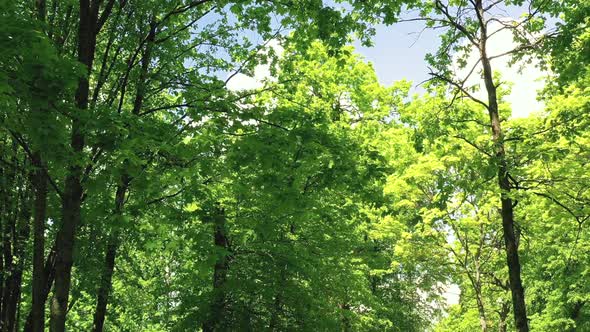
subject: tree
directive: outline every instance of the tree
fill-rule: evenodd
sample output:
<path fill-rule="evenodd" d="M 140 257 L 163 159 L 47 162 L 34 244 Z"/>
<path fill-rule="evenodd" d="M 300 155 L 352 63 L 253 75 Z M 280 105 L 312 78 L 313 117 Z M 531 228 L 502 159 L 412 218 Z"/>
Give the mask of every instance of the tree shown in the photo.
<path fill-rule="evenodd" d="M 498 186 L 500 190 L 502 223 L 515 322 L 518 331 L 529 331 L 524 292 L 521 277 L 521 265 L 518 250 L 518 234 L 515 229 L 514 207 L 515 203 L 511 193 L 513 186 L 511 179 L 512 166 L 509 162 L 499 105 L 498 87 L 499 83 L 494 77 L 492 60 L 505 56 L 522 56 L 523 52 L 541 43 L 543 39 L 533 35 L 540 29 L 536 23 L 539 7 L 530 13 L 520 22 L 512 22 L 504 23 L 495 16 L 498 9 L 502 2 L 462 1 L 455 3 L 446 3 L 438 0 L 423 7 L 422 14 L 435 16 L 424 16 L 417 20 L 424 20 L 429 27 L 440 26 L 448 29 L 441 37 L 441 47 L 436 55 L 426 57 L 433 69 L 431 73 L 434 81 L 448 85 L 454 94 L 452 103 L 458 96 L 468 98 L 482 106 L 489 116 L 489 128 L 494 151 L 488 154 L 491 162 L 496 166 Z M 490 38 L 495 34 L 506 29 L 511 31 L 519 43 L 515 48 L 503 54 L 490 54 L 488 48 Z M 483 100 L 475 96 L 469 86 L 469 79 L 478 69 L 484 84 L 487 100 Z M 459 69 L 467 66 L 465 75 L 458 74 L 452 66 L 456 60 L 459 64 Z M 473 49 L 477 55 L 477 60 L 472 64 L 466 63 Z M 494 31 L 489 30 L 492 22 L 497 22 L 501 25 Z"/>
<path fill-rule="evenodd" d="M 44 94 L 37 94 L 33 99 L 40 102 L 43 110 L 36 113 L 59 114 L 60 123 L 49 135 L 58 136 L 69 135 L 69 148 L 63 150 L 63 143 L 57 151 L 63 156 L 67 154 L 66 163 L 56 165 L 56 174 L 64 177 L 63 183 L 52 181 L 62 200 L 61 221 L 56 235 L 55 256 L 49 269 L 55 269 L 55 286 L 51 309 L 52 330 L 64 330 L 71 282 L 71 270 L 74 260 L 77 235 L 87 211 L 84 206 L 97 196 L 87 185 L 102 176 L 105 160 L 117 153 L 118 141 L 111 139 L 125 137 L 114 124 L 121 120 L 131 104 L 135 115 L 149 118 L 163 112 L 174 114 L 163 122 L 184 120 L 197 108 L 211 109 L 208 105 L 224 88 L 224 84 L 211 72 L 217 70 L 231 70 L 236 62 L 240 63 L 237 70 L 246 70 L 260 61 L 258 50 L 249 40 L 237 40 L 238 29 L 251 29 L 267 39 L 277 36 L 272 23 L 265 18 L 272 12 L 283 15 L 282 24 L 284 28 L 300 27 L 308 32 L 305 38 L 322 35 L 334 45 L 342 41 L 349 25 L 331 26 L 340 18 L 340 13 L 315 2 L 303 3 L 299 6 L 245 3 L 230 4 L 223 1 L 196 1 L 176 5 L 149 3 L 138 5 L 114 1 L 81 1 L 77 4 L 38 1 L 34 12 L 38 25 L 46 32 L 48 44 L 43 46 L 43 50 L 56 50 L 57 60 L 64 60 L 72 53 L 80 64 L 76 92 L 59 101 L 64 105 L 49 102 Z M 32 317 L 36 324 L 41 319 L 39 306 L 44 302 L 41 289 L 41 251 L 43 179 L 37 175 L 39 203 L 36 231 L 37 236 L 35 306 Z M 107 262 L 97 307 L 97 331 L 105 311 L 109 275 L 114 264 Z M 202 28 L 197 37 L 191 31 L 203 17 L 211 12 L 219 22 Z M 7 7 L 31 23 L 29 8 L 20 3 Z M 37 169 L 48 167 L 35 146 L 32 151 Z M 179 90 L 204 97 L 195 100 L 178 94 Z M 306 20 L 310 17 L 322 20 L 321 30 Z M 107 257 L 114 262 L 116 244 L 111 244 Z M 37 77 L 42 77 L 47 69 L 35 63 Z M 203 44 L 211 46 L 202 53 L 193 48 Z M 193 70 L 187 70 L 185 65 L 188 60 L 194 61 Z M 214 53 L 222 49 L 228 57 L 224 59 Z M 130 100 L 128 90 L 135 90 L 134 100 Z M 190 110 L 183 115 L 175 116 L 174 112 Z M 185 44 L 188 49 L 177 49 L 178 44 Z M 125 119 L 122 126 L 126 126 L 133 122 Z M 147 19 L 147 25 L 137 19 Z M 138 38 L 131 42 L 131 35 Z M 148 154 L 147 160 L 154 158 Z"/>
<path fill-rule="evenodd" d="M 0 327 L 1 331 L 84 330 L 102 331 L 243 330 L 395 331 L 520 329 L 548 330 L 586 329 L 588 323 L 588 248 L 587 219 L 588 91 L 586 2 L 534 1 L 519 22 L 500 20 L 497 15 L 504 6 L 522 6 L 523 1 L 334 1 L 248 1 L 202 0 L 181 2 L 106 0 L 54 1 L 0 1 L 0 233 Z M 374 24 L 399 22 L 415 8 L 428 27 L 442 29 L 440 50 L 427 58 L 433 78 L 423 96 L 409 97 L 410 82 L 401 81 L 388 88 L 380 85 L 372 66 L 345 45 L 355 37 L 370 45 Z M 510 90 L 491 64 L 503 55 L 523 65 L 534 56 L 553 69 L 544 95 L 545 111 L 522 119 L 510 119 L 510 106 L 502 99 Z M 517 47 L 503 54 L 490 54 L 489 40 L 502 31 L 511 31 Z M 253 89 L 230 89 L 233 80 L 268 68 L 268 75 Z M 460 304 L 446 308 L 443 295 L 450 284 L 461 287 Z M 551 16 L 562 18 L 553 32 L 542 33 Z M 481 73 L 485 99 L 469 78 Z M 526 310 L 520 279 L 527 284 Z M 516 324 L 506 319 L 512 304 Z M 510 264 L 502 264 L 503 248 Z"/>

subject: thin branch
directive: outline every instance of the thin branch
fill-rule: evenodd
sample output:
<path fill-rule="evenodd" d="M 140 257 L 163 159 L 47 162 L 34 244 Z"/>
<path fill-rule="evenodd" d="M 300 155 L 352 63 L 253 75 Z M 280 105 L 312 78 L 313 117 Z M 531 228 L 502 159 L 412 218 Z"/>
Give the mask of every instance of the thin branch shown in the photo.
<path fill-rule="evenodd" d="M 242 72 L 243 68 L 258 54 L 258 52 L 268 45 L 268 43 L 278 36 L 281 31 L 280 27 L 272 36 L 272 37 L 267 40 L 262 44 L 257 46 L 255 50 L 252 50 L 252 52 L 248 58 L 243 61 L 237 69 L 236 71 L 235 71 L 230 75 L 228 77 L 224 82 L 224 86 L 226 86 L 230 80 L 238 74 Z"/>
<path fill-rule="evenodd" d="M 441 80 L 448 83 L 449 84 L 454 86 L 458 89 L 469 98 L 475 102 L 483 106 L 487 109 L 489 108 L 488 104 L 470 94 L 462 85 L 456 82 L 449 78 L 437 73 L 433 73 L 431 70 L 430 75 L 437 79 Z"/>
<path fill-rule="evenodd" d="M 155 24 L 159 26 L 171 17 L 178 14 L 181 14 L 191 9 L 208 2 L 212 0 L 196 0 L 198 1 L 193 1 L 188 4 L 183 6 L 177 7 L 165 15 L 160 21 Z"/>
<path fill-rule="evenodd" d="M 465 142 L 475 148 L 479 151 L 483 153 L 488 156 L 488 157 L 493 158 L 493 155 L 489 153 L 482 148 L 477 145 L 466 138 L 458 135 L 452 137 L 463 140 Z"/>
<path fill-rule="evenodd" d="M 177 196 L 181 194 L 187 188 L 182 188 L 176 192 L 172 194 L 166 195 L 163 196 L 152 200 L 147 202 L 146 204 L 149 205 L 155 204 L 163 201 Z"/>
<path fill-rule="evenodd" d="M 440 0 L 436 0 L 435 2 L 435 6 L 442 12 L 447 19 L 449 21 L 445 22 L 450 24 L 458 30 L 462 32 L 468 39 L 473 45 L 479 48 L 479 42 L 477 38 L 473 35 L 462 25 L 455 21 L 455 18 L 449 13 L 448 8 L 447 6 L 443 5 L 441 1 Z"/>
<path fill-rule="evenodd" d="M 33 154 L 29 147 L 24 140 L 19 134 L 11 130 L 9 130 L 11 134 L 23 149 L 25 151 L 29 158 L 33 159 Z M 63 198 L 63 193 L 59 188 L 56 183 L 50 175 L 48 169 L 44 166 L 42 164 L 41 168 L 45 174 L 51 185 L 60 198 Z"/>
<path fill-rule="evenodd" d="M 572 216 L 575 218 L 578 223 L 579 223 L 579 219 L 580 217 L 575 214 L 571 209 L 552 196 L 549 195 L 541 192 L 535 192 L 536 195 L 546 198 L 550 200 L 565 210 Z"/>

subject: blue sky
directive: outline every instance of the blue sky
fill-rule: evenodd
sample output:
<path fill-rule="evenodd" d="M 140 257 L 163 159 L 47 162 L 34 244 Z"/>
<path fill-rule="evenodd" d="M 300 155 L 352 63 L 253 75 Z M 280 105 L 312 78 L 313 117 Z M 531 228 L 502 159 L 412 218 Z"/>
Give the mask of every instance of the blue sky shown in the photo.
<path fill-rule="evenodd" d="M 424 58 L 426 54 L 435 52 L 438 45 L 438 38 L 435 31 L 427 29 L 422 32 L 422 24 L 413 22 L 411 23 L 400 23 L 394 26 L 388 26 L 380 25 L 376 26 L 376 34 L 373 40 L 375 46 L 369 47 L 361 46 L 358 42 L 354 44 L 357 52 L 365 57 L 366 60 L 372 62 L 381 83 L 387 85 L 391 84 L 396 81 L 403 79 L 411 80 L 416 85 L 428 78 L 428 70 Z"/>
<path fill-rule="evenodd" d="M 373 47 L 364 47 L 355 42 L 356 52 L 363 55 L 367 61 L 372 62 L 377 75 L 382 84 L 388 85 L 398 80 L 405 79 L 412 81 L 413 85 L 412 93 L 420 93 L 425 91 L 416 85 L 429 78 L 429 71 L 424 57 L 428 53 L 434 53 L 439 45 L 437 32 L 429 29 L 424 30 L 421 22 L 410 22 L 406 23 L 399 23 L 393 26 L 376 25 L 376 33 Z M 544 85 L 542 78 L 544 74 L 533 63 L 522 67 L 508 65 L 509 57 L 503 57 L 492 61 L 493 69 L 501 73 L 503 79 L 512 83 L 512 93 L 506 99 L 512 106 L 513 117 L 525 117 L 534 112 L 540 112 L 543 108 L 543 104 L 537 100 L 537 93 Z M 513 49 L 515 45 L 510 32 L 506 31 L 494 35 L 488 42 L 488 50 L 490 55 L 495 55 Z M 468 84 L 480 85 L 480 92 L 475 95 L 485 100 L 483 82 L 475 78 L 469 80 Z M 512 18 L 517 19 L 523 9 L 512 9 L 511 14 Z M 471 58 L 474 62 L 477 57 L 474 53 Z M 490 30 L 495 30 L 494 25 L 490 24 Z"/>
<path fill-rule="evenodd" d="M 354 44 L 358 53 L 364 56 L 366 60 L 372 62 L 377 75 L 382 84 L 388 85 L 398 80 L 405 79 L 413 81 L 413 88 L 412 93 L 419 93 L 424 91 L 417 84 L 429 78 L 427 65 L 424 58 L 427 53 L 434 53 L 439 45 L 437 31 L 424 28 L 423 22 L 414 22 L 397 23 L 392 26 L 377 25 L 373 47 L 363 47 L 358 42 Z M 519 66 L 509 66 L 507 56 L 492 61 L 493 69 L 501 73 L 503 79 L 512 83 L 512 93 L 507 97 L 507 101 L 511 103 L 513 117 L 525 117 L 532 113 L 541 111 L 544 107 L 543 103 L 537 100 L 537 92 L 545 86 L 542 77 L 546 74 L 535 66 L 535 63 L 519 68 Z M 492 55 L 503 53 L 515 47 L 510 33 L 506 31 L 493 36 L 488 43 L 488 52 Z M 500 7 L 493 13 L 497 18 L 518 20 L 528 9 L 523 7 L 510 6 L 508 7 Z M 550 27 L 558 20 L 551 18 L 548 21 Z M 483 85 L 475 79 L 467 82 Z M 489 29 L 494 30 L 494 24 L 490 24 Z M 484 98 L 481 92 L 479 97 Z M 474 54 L 473 59 L 477 58 Z M 479 89 L 483 90 L 483 86 Z"/>
<path fill-rule="evenodd" d="M 377 25 L 372 47 L 364 47 L 355 41 L 356 52 L 372 63 L 380 82 L 385 85 L 389 85 L 396 81 L 404 79 L 412 81 L 413 85 L 412 93 L 421 93 L 425 91 L 417 85 L 430 77 L 425 58 L 426 53 L 434 53 L 439 45 L 437 30 L 424 29 L 422 22 L 397 23 L 393 26 Z M 540 78 L 545 75 L 533 64 L 520 68 L 516 66 L 509 66 L 507 57 L 492 60 L 493 69 L 501 73 L 503 79 L 512 83 L 512 93 L 507 97 L 507 101 L 512 105 L 513 117 L 525 117 L 534 112 L 540 112 L 543 108 L 543 104 L 537 100 L 537 91 L 543 88 L 543 82 Z M 488 51 L 490 55 L 496 55 L 515 48 L 510 31 L 505 31 L 494 35 L 488 42 Z M 268 68 L 257 68 L 254 78 L 239 74 L 230 83 L 230 88 L 236 89 L 255 88 L 259 87 L 260 81 L 269 75 Z M 518 19 L 522 13 L 527 11 L 523 8 L 513 7 L 507 11 L 500 8 L 498 18 L 502 17 L 506 19 Z M 485 99 L 482 81 L 475 76 L 466 83 L 474 85 L 480 85 L 480 92 L 474 94 L 480 98 Z M 471 59 L 474 64 L 477 57 L 474 53 Z M 490 24 L 489 29 L 494 30 L 494 24 Z"/>

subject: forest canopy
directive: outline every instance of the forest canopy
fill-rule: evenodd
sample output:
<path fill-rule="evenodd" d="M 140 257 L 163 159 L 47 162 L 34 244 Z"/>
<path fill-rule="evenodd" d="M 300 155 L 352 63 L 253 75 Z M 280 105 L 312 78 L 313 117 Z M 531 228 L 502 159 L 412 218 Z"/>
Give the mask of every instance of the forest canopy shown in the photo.
<path fill-rule="evenodd" d="M 571 0 L 0 0 L 0 331 L 348 331 L 484 331 L 590 331 L 590 48 L 590 0 Z M 393 33 L 409 22 L 434 33 L 437 43 L 422 61 L 429 71 L 426 82 L 397 81 L 383 85 L 374 66 L 351 45 L 373 46 L 377 26 Z M 519 69 L 533 68 L 543 74 L 543 89 L 534 92 L 543 109 L 532 113 L 530 105 L 510 103 L 513 76 L 500 63 Z M 499 36 L 510 38 L 511 48 L 498 52 L 491 41 Z"/>

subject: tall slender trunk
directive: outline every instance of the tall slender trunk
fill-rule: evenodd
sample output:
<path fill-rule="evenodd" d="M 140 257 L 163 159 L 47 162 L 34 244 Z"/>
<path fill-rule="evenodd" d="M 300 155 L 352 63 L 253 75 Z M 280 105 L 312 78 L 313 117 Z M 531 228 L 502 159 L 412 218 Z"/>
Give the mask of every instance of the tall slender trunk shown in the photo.
<path fill-rule="evenodd" d="M 45 261 L 43 269 L 43 282 L 42 291 L 40 295 L 40 302 L 44 304 L 46 302 L 52 285 L 55 277 L 55 270 L 56 248 L 54 244 Z M 33 315 L 33 309 L 29 313 L 25 322 L 24 329 L 25 332 L 33 331 L 34 318 Z M 44 305 L 43 306 L 43 316 L 44 314 Z M 43 325 L 41 330 L 43 332 Z"/>
<path fill-rule="evenodd" d="M 348 332 L 352 331 L 352 328 L 350 319 L 348 315 L 351 309 L 350 303 L 346 302 L 339 305 L 339 306 L 342 312 L 341 325 L 342 323 L 342 331 L 344 332 Z"/>
<path fill-rule="evenodd" d="M 93 323 L 93 332 L 99 332 L 103 331 L 107 308 L 108 300 L 112 286 L 112 278 L 114 271 L 116 254 L 119 244 L 118 234 L 111 234 L 107 245 L 105 259 L 105 263 L 102 274 L 100 287 L 97 296 L 97 301 Z"/>
<path fill-rule="evenodd" d="M 46 219 L 48 183 L 40 151 L 37 148 L 33 153 L 31 162 L 34 168 L 31 174 L 31 182 L 33 186 L 34 195 L 33 242 L 33 265 L 32 288 L 32 300 L 31 309 L 33 325 L 31 327 L 31 331 L 36 332 L 42 332 L 44 328 L 45 310 L 44 310 L 46 298 L 43 294 L 45 285 L 44 257 L 45 243 L 45 219 Z M 45 22 L 46 16 L 46 0 L 36 0 L 37 18 L 40 22 Z M 43 109 L 34 108 L 33 111 L 39 115 L 43 115 L 44 111 Z M 41 77 L 41 67 L 38 67 L 38 77 Z"/>
<path fill-rule="evenodd" d="M 0 169 L 0 230 L 3 230 L 6 220 L 8 201 L 8 193 L 6 179 L 5 177 L 6 173 L 5 169 L 2 166 Z M 0 241 L 0 314 L 2 311 L 2 307 L 4 288 L 5 270 L 3 254 L 4 248 L 3 237 Z M 0 144 L 0 152 L 4 152 L 4 146 Z M 0 332 L 2 327 L 0 318 Z"/>
<path fill-rule="evenodd" d="M 107 310 L 108 299 L 112 286 L 112 278 L 114 271 L 117 250 L 120 243 L 119 232 L 114 230 L 108 240 L 105 257 L 105 263 L 97 296 L 97 304 L 94 315 L 93 332 L 102 332 Z M 149 32 L 146 40 L 146 44 L 141 61 L 142 65 L 139 78 L 137 85 L 137 89 L 132 114 L 139 117 L 145 96 L 145 89 L 149 66 L 151 59 L 151 51 L 155 38 L 157 25 L 154 17 L 151 18 Z M 123 213 L 125 198 L 131 179 L 126 170 L 122 170 L 121 178 L 115 194 L 115 217 L 121 217 Z"/>
<path fill-rule="evenodd" d="M 483 19 L 485 12 L 482 4 L 482 0 L 476 0 L 476 9 L 480 18 L 480 47 L 479 45 L 480 56 L 483 68 L 483 76 L 488 98 L 488 110 L 492 131 L 492 137 L 495 148 L 495 161 L 497 168 L 498 185 L 501 191 L 501 214 L 510 285 L 516 329 L 520 332 L 529 332 L 524 291 L 521 280 L 521 268 L 516 237 L 514 227 L 514 203 L 510 195 L 511 188 L 509 176 L 509 169 L 506 156 L 503 133 L 499 114 L 497 90 L 493 80 L 493 72 L 491 66 L 489 57 L 486 50 L 488 37 L 486 24 Z"/>
<path fill-rule="evenodd" d="M 112 278 L 114 270 L 116 254 L 119 243 L 119 236 L 118 231 L 113 230 L 109 238 L 107 245 L 105 259 L 105 264 L 103 268 L 100 285 L 97 296 L 97 301 L 93 323 L 93 332 L 99 332 L 103 331 L 108 299 L 112 286 Z M 118 185 L 115 197 L 115 217 L 117 218 L 122 216 L 126 193 L 128 185 L 128 179 L 124 176 L 121 184 Z"/>
<path fill-rule="evenodd" d="M 474 278 L 472 281 L 475 294 L 479 318 L 480 321 L 480 325 L 482 332 L 488 332 L 487 319 L 486 313 L 482 291 L 481 272 L 480 264 L 479 259 L 479 254 L 474 258 L 475 274 Z M 481 252 L 480 248 L 477 253 Z"/>
<path fill-rule="evenodd" d="M 73 263 L 73 252 L 76 229 L 81 220 L 81 207 L 83 190 L 81 181 L 82 173 L 82 166 L 77 162 L 73 162 L 68 169 L 62 203 L 62 224 L 57 237 L 56 245 L 57 251 L 55 269 L 55 279 L 54 294 L 51 305 L 51 322 L 50 327 L 52 332 L 60 332 L 65 331 L 65 326 L 71 280 L 71 270 Z M 80 0 L 78 39 L 78 59 L 86 68 L 86 74 L 79 79 L 76 95 L 76 104 L 79 113 L 87 110 L 89 97 L 89 77 L 93 63 L 96 41 L 98 14 L 100 1 Z M 85 142 L 83 117 L 75 116 L 72 121 L 71 138 L 71 146 L 75 161 L 83 152 Z"/>
<path fill-rule="evenodd" d="M 1 239 L 2 249 L 1 255 L 2 267 L 1 273 L 0 314 L 0 331 L 9 331 L 9 314 L 13 297 L 13 280 L 17 271 L 16 265 L 14 261 L 14 247 L 16 246 L 14 236 L 17 226 L 19 203 L 19 193 L 17 183 L 17 170 L 18 159 L 17 161 L 18 148 L 14 139 L 12 142 L 11 161 L 13 166 L 4 173 L 3 181 L 6 186 L 5 191 L 3 221 L 1 231 L 2 241 Z"/>
<path fill-rule="evenodd" d="M 507 322 L 508 316 L 510 312 L 510 307 L 509 303 L 503 301 L 499 312 L 499 316 L 498 331 L 501 332 L 507 332 Z"/>
<path fill-rule="evenodd" d="M 269 327 L 269 331 L 277 331 L 279 327 L 279 317 L 282 311 L 283 301 L 283 289 L 285 285 L 287 276 L 287 265 L 281 265 L 280 270 L 279 279 L 276 287 L 277 291 L 274 299 L 273 308 L 270 320 Z"/>
<path fill-rule="evenodd" d="M 5 311 L 3 319 L 3 331 L 15 331 L 18 310 L 20 302 L 23 270 L 25 261 L 25 243 L 29 235 L 31 211 L 30 211 L 28 187 L 24 184 L 19 198 L 20 206 L 18 220 L 12 235 L 13 249 L 13 254 L 15 261 L 13 265 L 13 269 L 7 284 L 7 288 L 5 303 Z M 20 180 L 25 184 L 24 177 Z"/>
<path fill-rule="evenodd" d="M 210 313 L 208 319 L 203 325 L 203 332 L 211 332 L 220 330 L 223 323 L 222 320 L 224 315 L 226 303 L 226 297 L 224 289 L 227 278 L 227 273 L 229 266 L 229 257 L 227 253 L 229 249 L 229 242 L 227 234 L 226 218 L 224 209 L 220 206 L 216 206 L 213 211 L 212 220 L 214 224 L 214 243 L 216 248 L 223 252 L 218 257 L 214 267 L 213 282 L 213 296 L 210 308 Z"/>
<path fill-rule="evenodd" d="M 73 252 L 75 237 L 75 231 L 81 219 L 81 200 L 82 196 L 81 175 L 81 168 L 78 166 L 71 166 L 66 180 L 64 194 L 62 201 L 62 224 L 57 236 L 56 243 L 56 250 L 55 277 L 54 293 L 51 305 L 51 331 L 57 332 L 65 330 L 65 324 L 71 279 L 71 270 L 73 263 Z M 72 146 L 75 152 L 79 154 L 82 152 L 84 138 L 81 132 L 80 124 L 80 120 L 74 120 L 72 131 Z"/>
<path fill-rule="evenodd" d="M 32 304 L 31 309 L 33 325 L 31 331 L 38 332 L 42 332 L 44 327 L 44 317 L 46 296 L 44 296 L 45 284 L 44 254 L 45 240 L 45 225 L 47 202 L 47 180 L 39 152 L 33 154 L 32 163 L 35 168 L 32 175 L 32 181 L 35 195 L 34 200 L 33 237 L 33 260 L 32 295 Z"/>
<path fill-rule="evenodd" d="M 485 308 L 482 295 L 481 293 L 481 289 L 479 286 L 476 291 L 476 299 L 479 318 L 481 330 L 482 332 L 486 332 L 488 331 L 486 314 L 485 312 Z"/>

